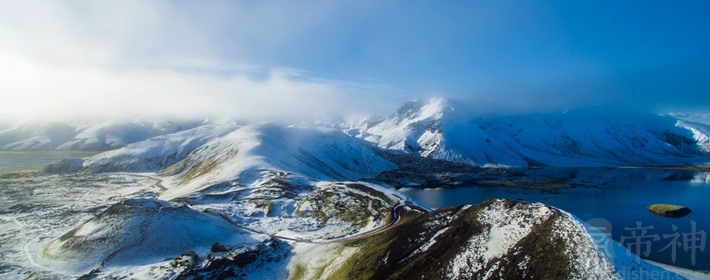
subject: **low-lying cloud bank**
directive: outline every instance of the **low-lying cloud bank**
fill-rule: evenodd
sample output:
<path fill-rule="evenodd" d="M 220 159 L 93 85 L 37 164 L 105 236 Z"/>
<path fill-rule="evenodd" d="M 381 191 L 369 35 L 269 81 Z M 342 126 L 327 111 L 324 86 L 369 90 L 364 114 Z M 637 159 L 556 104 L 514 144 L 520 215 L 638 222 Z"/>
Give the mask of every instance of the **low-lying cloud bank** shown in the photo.
<path fill-rule="evenodd" d="M 420 36 L 415 21 L 422 21 L 416 16 L 393 19 L 389 12 L 402 13 L 396 4 L 385 7 L 361 2 L 306 1 L 292 4 L 279 1 L 198 3 L 169 1 L 57 1 L 28 0 L 24 1 L 0 1 L 0 123 L 18 120 L 61 121 L 82 119 L 201 118 L 268 120 L 295 120 L 389 114 L 404 102 L 433 96 L 461 98 L 475 114 L 514 114 L 593 106 L 604 107 L 620 106 L 655 112 L 708 110 L 710 84 L 706 82 L 710 69 L 706 60 L 668 65 L 648 65 L 648 72 L 592 71 L 583 67 L 580 72 L 544 75 L 532 73 L 537 67 L 519 70 L 504 62 L 492 60 L 480 66 L 500 68 L 495 75 L 455 68 L 438 67 L 436 61 L 461 55 L 442 56 L 436 49 L 420 49 L 409 57 L 428 57 L 420 63 L 406 63 L 407 56 L 397 56 L 413 39 L 440 38 Z M 418 80 L 449 75 L 454 76 L 471 75 L 470 82 L 448 85 L 445 78 L 427 87 L 417 84 Z M 346 50 L 353 44 L 360 45 L 360 56 L 332 56 L 322 50 Z M 482 24 L 481 32 L 466 31 L 483 39 L 498 31 L 494 26 Z M 399 81 L 369 74 L 398 72 Z M 294 57 L 319 63 L 300 65 Z M 364 36 L 379 29 L 388 31 L 373 37 Z M 340 67 L 352 69 L 329 77 L 329 72 L 337 73 Z M 504 24 L 494 18 L 483 22 Z M 420 7 L 421 15 L 430 15 L 424 7 Z M 380 54 L 367 57 L 367 50 Z M 438 33 L 435 24 L 428 33 Z M 419 70 L 408 73 L 406 67 Z M 489 9 L 507 11 L 505 7 Z M 390 64 L 402 67 L 387 68 Z"/>
<path fill-rule="evenodd" d="M 203 6 L 184 7 L 171 2 L 126 1 L 121 3 L 38 1 L 0 2 L 0 119 L 4 121 L 19 119 L 54 120 L 148 118 L 211 118 L 286 119 L 367 113 L 379 110 L 374 100 L 379 98 L 377 86 L 342 81 L 324 80 L 302 71 L 271 65 L 251 65 L 247 58 L 251 52 L 239 50 L 254 38 L 287 36 L 277 32 L 279 26 L 263 26 L 271 18 L 279 17 L 283 9 L 269 5 L 216 4 Z M 238 17 L 220 10 L 238 11 L 245 13 L 264 14 L 264 18 Z M 291 26 L 289 36 L 295 36 L 306 27 Z M 225 53 L 225 46 L 231 46 L 230 54 L 239 54 L 234 57 Z M 227 43 L 240 37 L 242 41 Z"/>
<path fill-rule="evenodd" d="M 145 68 L 125 69 L 88 65 L 56 65 L 19 57 L 10 57 L 2 60 L 13 62 L 0 67 L 0 71 L 11 77 L 0 84 L 5 93 L 0 106 L 0 115 L 4 118 L 28 118 L 45 120 L 87 118 L 191 118 L 288 119 L 308 117 L 325 117 L 361 113 L 371 113 L 378 108 L 372 105 L 374 96 L 365 86 L 349 85 L 335 81 L 325 81 L 312 79 L 296 71 L 285 69 L 256 69 L 215 74 L 192 70 L 170 69 L 149 69 Z"/>

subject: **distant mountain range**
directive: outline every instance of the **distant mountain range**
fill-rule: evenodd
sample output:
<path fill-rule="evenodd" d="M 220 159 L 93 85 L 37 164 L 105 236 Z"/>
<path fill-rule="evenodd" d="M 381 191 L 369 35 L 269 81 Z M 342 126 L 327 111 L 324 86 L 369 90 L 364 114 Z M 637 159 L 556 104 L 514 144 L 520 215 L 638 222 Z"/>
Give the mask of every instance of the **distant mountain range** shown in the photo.
<path fill-rule="evenodd" d="M 323 124 L 383 149 L 437 159 L 482 166 L 672 166 L 705 165 L 710 163 L 710 114 L 678 114 L 660 115 L 596 109 L 572 110 L 550 113 L 502 114 L 476 114 L 463 103 L 441 98 L 409 102 L 388 117 L 347 122 L 320 122 L 316 125 L 298 125 L 319 134 L 317 127 Z M 230 123 L 153 121 L 149 122 L 57 123 L 31 123 L 17 124 L 0 131 L 0 148 L 6 150 L 116 150 L 111 153 L 91 160 L 93 170 L 109 169 L 111 164 L 99 158 L 120 158 L 126 171 L 157 171 L 187 157 L 189 153 L 213 139 L 223 137 L 245 125 Z M 269 132 L 253 132 L 261 135 Z"/>
<path fill-rule="evenodd" d="M 147 121 L 118 121 L 94 122 L 87 121 L 66 123 L 62 122 L 29 122 L 12 124 L 0 131 L 0 150 L 65 150 L 104 151 L 119 148 L 129 144 L 165 134 L 169 134 L 196 127 L 202 123 L 198 122 Z"/>
<path fill-rule="evenodd" d="M 439 97 L 427 100 L 407 103 L 395 113 L 384 119 L 363 121 L 349 124 L 344 130 L 349 134 L 375 144 L 381 148 L 415 154 L 426 157 L 483 166 L 488 165 L 519 166 L 572 166 L 576 167 L 597 166 L 669 166 L 707 164 L 710 147 L 708 136 L 710 129 L 710 115 L 687 115 L 679 114 L 663 116 L 619 111 L 606 111 L 599 109 L 571 110 L 555 113 L 532 113 L 516 115 L 478 115 L 459 103 Z"/>
<path fill-rule="evenodd" d="M 217 278 L 237 275 L 249 279 L 267 276 L 296 279 L 408 278 L 414 274 L 428 279 L 569 278 L 619 279 L 621 268 L 662 273 L 663 269 L 635 259 L 613 240 L 615 256 L 605 255 L 590 234 L 591 229 L 569 214 L 546 205 L 492 199 L 479 205 L 458 206 L 432 211 L 387 186 L 376 176 L 397 169 L 402 174 L 426 170 L 447 175 L 447 169 L 480 170 L 479 166 L 666 166 L 705 165 L 709 162 L 708 151 L 709 118 L 704 115 L 655 115 L 589 110 L 518 115 L 478 115 L 448 99 L 437 98 L 407 103 L 389 117 L 351 122 L 321 122 L 329 125 L 258 123 L 248 124 L 201 122 L 114 122 L 94 124 L 33 123 L 15 125 L 0 131 L 0 145 L 7 150 L 107 150 L 87 158 L 67 160 L 48 166 L 47 171 L 79 175 L 112 172 L 137 172 L 160 179 L 162 191 L 156 198 L 127 200 L 114 205 L 65 234 L 44 243 L 40 252 L 34 253 L 37 261 L 54 271 L 64 271 L 67 275 L 97 278 L 127 275 L 140 278 Z"/>

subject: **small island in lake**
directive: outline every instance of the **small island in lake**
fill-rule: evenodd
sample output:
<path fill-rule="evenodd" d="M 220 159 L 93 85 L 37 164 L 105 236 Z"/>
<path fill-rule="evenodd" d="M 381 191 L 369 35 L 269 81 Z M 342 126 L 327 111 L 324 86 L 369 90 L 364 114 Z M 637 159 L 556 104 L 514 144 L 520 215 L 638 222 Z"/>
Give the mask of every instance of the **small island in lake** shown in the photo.
<path fill-rule="evenodd" d="M 647 209 L 651 212 L 655 214 L 667 217 L 678 218 L 686 216 L 692 212 L 688 207 L 678 205 L 668 204 L 652 204 Z"/>

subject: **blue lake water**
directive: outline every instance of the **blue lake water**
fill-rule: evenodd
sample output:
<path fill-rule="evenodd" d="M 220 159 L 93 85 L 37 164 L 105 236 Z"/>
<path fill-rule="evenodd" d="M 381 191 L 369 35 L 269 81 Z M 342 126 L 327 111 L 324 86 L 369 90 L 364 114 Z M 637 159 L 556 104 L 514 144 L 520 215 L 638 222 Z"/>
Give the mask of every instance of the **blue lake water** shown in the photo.
<path fill-rule="evenodd" d="M 644 169 L 550 169 L 539 171 L 554 177 L 556 173 L 577 183 L 586 185 L 582 187 L 548 190 L 502 187 L 474 186 L 428 189 L 406 188 L 399 190 L 409 196 L 432 208 L 438 208 L 462 204 L 476 204 L 490 198 L 501 198 L 545 203 L 569 212 L 585 221 L 597 219 L 593 224 L 608 221 L 612 238 L 648 259 L 696 270 L 710 271 L 710 243 L 707 239 L 710 232 L 710 173 L 706 172 Z M 693 212 L 686 217 L 678 218 L 668 218 L 652 214 L 646 210 L 647 206 L 655 203 L 668 203 L 688 206 Z M 673 247 L 668 244 L 675 244 L 675 261 L 673 257 Z"/>

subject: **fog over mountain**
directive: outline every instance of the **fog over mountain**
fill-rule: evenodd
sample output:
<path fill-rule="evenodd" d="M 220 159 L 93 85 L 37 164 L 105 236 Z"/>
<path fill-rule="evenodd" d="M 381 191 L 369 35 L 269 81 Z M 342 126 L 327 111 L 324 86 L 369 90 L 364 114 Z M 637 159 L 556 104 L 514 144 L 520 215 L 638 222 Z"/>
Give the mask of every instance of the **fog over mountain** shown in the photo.
<path fill-rule="evenodd" d="M 710 230 L 710 50 L 710 1 L 622 1 L 380 1 L 342 0 L 186 1 L 0 0 L 0 279 L 631 279 L 659 275 L 661 279 L 709 279 L 710 259 L 704 234 Z"/>

